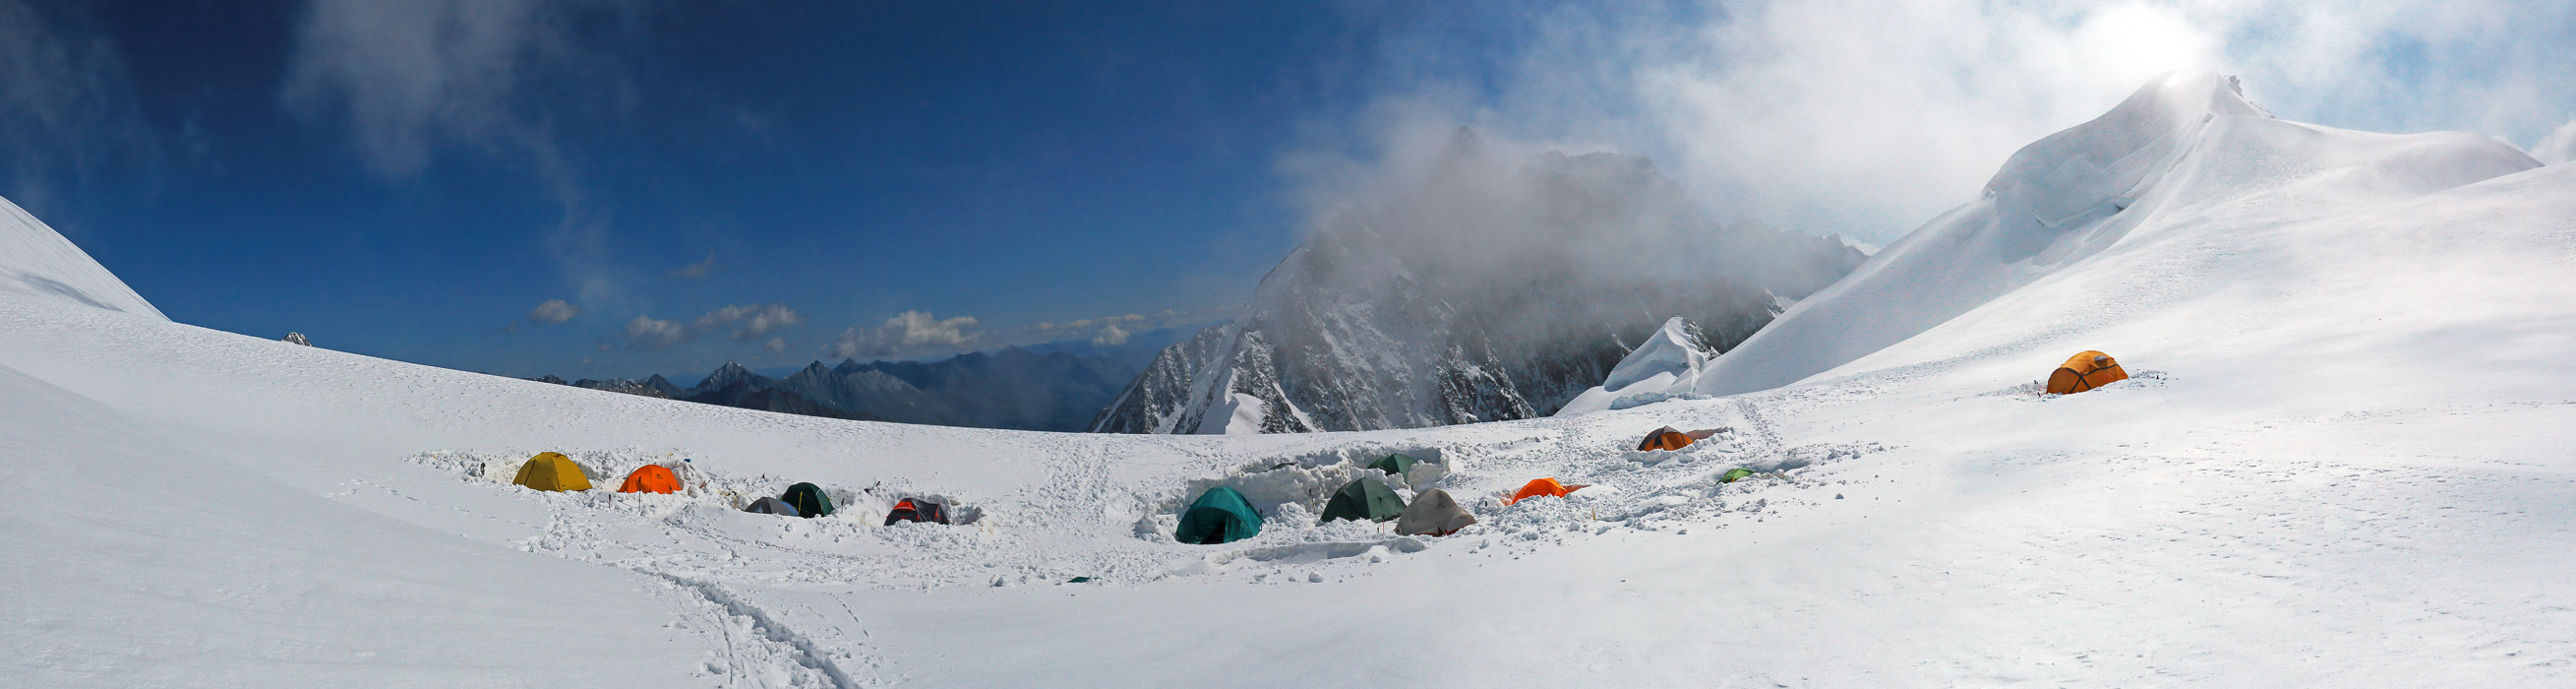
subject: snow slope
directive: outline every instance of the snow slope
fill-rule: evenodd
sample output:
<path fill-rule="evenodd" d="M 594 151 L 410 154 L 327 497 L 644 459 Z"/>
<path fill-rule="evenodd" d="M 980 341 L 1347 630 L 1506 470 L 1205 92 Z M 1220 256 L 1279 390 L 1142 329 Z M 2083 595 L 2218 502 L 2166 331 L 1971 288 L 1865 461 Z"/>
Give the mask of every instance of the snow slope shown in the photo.
<path fill-rule="evenodd" d="M 2469 135 L 2377 136 L 2239 116 L 2215 118 L 2131 209 L 2155 208 L 2083 253 L 1871 352 L 1854 354 L 1800 385 L 1568 417 L 1393 431 L 1216 437 L 1047 434 L 896 425 L 759 414 L 448 371 L 244 337 L 87 305 L 60 292 L 0 291 L 0 485 L 8 494 L 0 570 L 0 684 L 59 687 L 156 684 L 586 686 L 1640 685 L 1645 686 L 2550 686 L 2576 683 L 2576 456 L 2576 359 L 2576 168 L 2528 168 Z M 1313 524 L 1324 493 L 1364 473 L 1351 465 L 1393 450 L 1435 460 L 1391 485 L 1455 493 L 1483 522 L 1447 539 L 1397 538 L 1368 523 Z M 538 449 L 564 450 L 605 479 L 676 452 L 707 477 L 703 490 L 675 496 L 542 495 L 505 485 L 507 469 Z M 1217 483 L 1238 487 L 1269 516 L 1261 536 L 1228 546 L 1180 546 L 1165 535 L 1182 500 Z M 2038 396 L 2028 385 L 2076 348 L 2117 354 L 2138 378 L 2072 397 Z M 802 480 L 824 484 L 846 509 L 815 521 L 740 514 L 725 503 Z M 878 526 L 884 505 L 903 493 L 953 499 L 972 524 Z M 1627 452 L 1639 435 L 1660 425 L 1733 430 L 1679 452 Z M 1502 507 L 1495 495 L 1541 475 L 1595 487 Z M 1763 473 L 1731 484 L 1717 476 L 1740 465 Z"/>
<path fill-rule="evenodd" d="M 0 258 L 0 291 L 66 300 L 84 305 L 166 320 L 165 316 L 103 267 L 55 231 L 7 199 L 0 199 Z"/>

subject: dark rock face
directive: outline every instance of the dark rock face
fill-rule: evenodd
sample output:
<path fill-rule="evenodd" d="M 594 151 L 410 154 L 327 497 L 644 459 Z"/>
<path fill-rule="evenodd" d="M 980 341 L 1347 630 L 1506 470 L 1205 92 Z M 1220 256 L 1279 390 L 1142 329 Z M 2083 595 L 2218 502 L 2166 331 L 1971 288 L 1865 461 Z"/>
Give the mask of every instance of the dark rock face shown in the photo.
<path fill-rule="evenodd" d="M 1419 427 L 1543 416 L 1599 382 L 1631 348 L 1676 315 L 1697 324 L 1704 350 L 1729 350 L 1772 319 L 1784 304 L 1829 285 L 1867 258 L 1837 238 L 1788 233 L 1751 223 L 1726 228 L 1708 220 L 1642 158 L 1607 154 L 1498 156 L 1463 134 L 1416 188 L 1381 206 L 1345 210 L 1281 262 L 1237 317 L 1163 350 L 1091 424 L 1092 431 L 1125 433 L 1304 432 Z"/>

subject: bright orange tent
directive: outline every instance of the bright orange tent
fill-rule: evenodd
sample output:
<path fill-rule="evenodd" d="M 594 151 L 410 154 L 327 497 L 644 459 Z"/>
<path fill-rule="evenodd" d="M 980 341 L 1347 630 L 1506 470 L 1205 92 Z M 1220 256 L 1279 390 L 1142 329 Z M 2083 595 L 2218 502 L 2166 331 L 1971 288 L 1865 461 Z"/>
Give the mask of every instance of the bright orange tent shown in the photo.
<path fill-rule="evenodd" d="M 2125 379 L 2129 377 L 2114 359 L 2099 351 L 2084 351 L 2068 359 L 2064 365 L 2052 373 L 2046 384 L 2046 393 L 2051 394 L 2068 394 L 2091 390 L 2105 384 Z"/>
<path fill-rule="evenodd" d="M 648 464 L 629 474 L 618 491 L 624 493 L 647 492 L 663 494 L 675 493 L 682 490 L 682 485 L 672 471 L 666 467 L 656 464 Z"/>
<path fill-rule="evenodd" d="M 1543 478 L 1534 480 L 1528 483 L 1503 503 L 1509 505 L 1530 498 L 1544 496 L 1562 497 L 1589 484 L 1566 485 L 1553 478 Z"/>
<path fill-rule="evenodd" d="M 1688 446 L 1694 442 L 1693 436 L 1668 426 L 1649 432 L 1636 449 L 1640 451 L 1665 450 L 1678 450 Z"/>

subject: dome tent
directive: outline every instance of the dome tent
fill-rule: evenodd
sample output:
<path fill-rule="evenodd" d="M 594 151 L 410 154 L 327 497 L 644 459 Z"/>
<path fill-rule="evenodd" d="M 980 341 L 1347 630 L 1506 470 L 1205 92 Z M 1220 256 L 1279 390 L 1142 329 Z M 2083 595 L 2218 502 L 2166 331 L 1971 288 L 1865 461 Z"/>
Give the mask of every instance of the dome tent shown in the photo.
<path fill-rule="evenodd" d="M 1372 477 L 1363 477 L 1347 484 L 1335 492 L 1324 508 L 1319 523 L 1327 523 L 1338 519 L 1361 520 L 1382 522 L 1394 519 L 1401 515 L 1405 507 L 1402 499 L 1381 481 Z"/>
<path fill-rule="evenodd" d="M 891 526 L 902 521 L 944 524 L 951 523 L 946 506 L 942 504 L 918 498 L 906 497 L 899 500 L 885 518 L 883 526 Z"/>
<path fill-rule="evenodd" d="M 660 494 L 676 493 L 683 490 L 683 485 L 674 473 L 668 468 L 658 464 L 648 464 L 630 473 L 617 492 L 624 493 L 648 492 Z"/>
<path fill-rule="evenodd" d="M 809 482 L 801 482 L 790 486 L 779 498 L 796 508 L 801 516 L 809 518 L 831 515 L 834 510 L 832 503 L 819 486 Z"/>
<path fill-rule="evenodd" d="M 2088 350 L 2071 357 L 2050 375 L 2045 390 L 2047 394 L 2069 394 L 2091 390 L 2105 384 L 2129 378 L 2118 362 L 2102 352 Z"/>
<path fill-rule="evenodd" d="M 1405 476 L 1419 461 L 1409 455 L 1396 453 L 1388 455 L 1368 464 L 1366 468 L 1377 469 L 1388 475 Z"/>
<path fill-rule="evenodd" d="M 1262 525 L 1262 519 L 1240 492 L 1232 488 L 1220 486 L 1208 490 L 1182 512 L 1175 534 L 1176 540 L 1185 543 L 1209 545 L 1234 542 L 1257 535 Z"/>
<path fill-rule="evenodd" d="M 744 508 L 744 512 L 792 516 L 803 516 L 793 505 L 774 497 L 769 497 L 763 496 Z"/>
<path fill-rule="evenodd" d="M 1639 451 L 1666 450 L 1679 450 L 1692 444 L 1695 439 L 1691 434 L 1684 433 L 1670 426 L 1665 426 L 1647 434 L 1635 449 Z"/>
<path fill-rule="evenodd" d="M 588 491 L 592 486 L 583 470 L 568 457 L 560 453 L 548 451 L 537 454 L 522 465 L 513 480 L 513 484 L 541 491 Z"/>
<path fill-rule="evenodd" d="M 1409 536 L 1421 535 L 1440 536 L 1449 535 L 1477 521 L 1444 490 L 1432 489 L 1417 495 L 1412 504 L 1404 509 L 1396 523 L 1396 534 Z"/>

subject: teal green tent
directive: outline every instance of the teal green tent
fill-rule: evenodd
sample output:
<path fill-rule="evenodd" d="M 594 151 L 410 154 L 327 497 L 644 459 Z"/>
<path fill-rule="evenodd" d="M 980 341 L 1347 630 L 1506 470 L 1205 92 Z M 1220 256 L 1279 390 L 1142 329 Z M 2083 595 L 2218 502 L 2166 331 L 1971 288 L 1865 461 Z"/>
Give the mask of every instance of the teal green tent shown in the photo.
<path fill-rule="evenodd" d="M 1335 492 L 1323 510 L 1321 522 L 1328 522 L 1338 519 L 1363 520 L 1383 522 L 1397 518 L 1405 508 L 1404 501 L 1382 482 L 1374 478 L 1362 478 L 1351 482 Z"/>
<path fill-rule="evenodd" d="M 1399 453 L 1386 456 L 1367 465 L 1367 468 L 1379 469 L 1386 474 L 1402 476 L 1408 473 L 1418 461 L 1407 455 Z"/>
<path fill-rule="evenodd" d="M 830 515 L 834 510 L 833 505 L 820 487 L 814 484 L 801 482 L 791 486 L 781 497 L 782 500 L 797 508 L 803 517 L 809 518 Z"/>
<path fill-rule="evenodd" d="M 1729 470 L 1722 475 L 1721 483 L 1731 483 L 1752 476 L 1754 472 L 1744 468 L 1737 468 Z"/>
<path fill-rule="evenodd" d="M 1183 511 L 1175 534 L 1176 540 L 1184 543 L 1213 545 L 1232 542 L 1252 537 L 1259 532 L 1262 522 L 1260 515 L 1238 491 L 1220 486 L 1207 491 Z"/>

